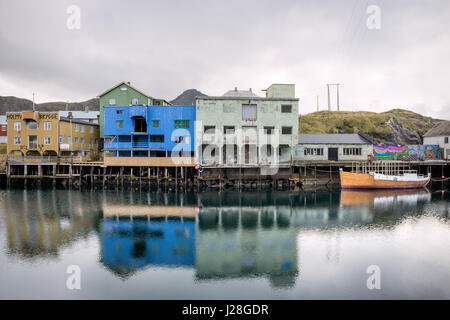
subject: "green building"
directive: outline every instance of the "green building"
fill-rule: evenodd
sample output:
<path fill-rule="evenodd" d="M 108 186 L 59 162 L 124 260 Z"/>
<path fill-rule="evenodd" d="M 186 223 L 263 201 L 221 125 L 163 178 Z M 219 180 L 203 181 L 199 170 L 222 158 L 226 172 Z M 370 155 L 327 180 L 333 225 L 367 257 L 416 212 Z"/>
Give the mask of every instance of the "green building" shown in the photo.
<path fill-rule="evenodd" d="M 147 106 L 154 105 L 158 106 L 163 105 L 169 105 L 171 104 L 162 99 L 157 99 L 150 96 L 144 93 L 130 84 L 130 82 L 123 81 L 102 93 L 97 96 L 100 100 L 100 137 L 103 138 L 103 125 L 104 121 L 103 116 L 103 107 L 108 106 L 120 106 L 141 105 L 145 105 Z"/>

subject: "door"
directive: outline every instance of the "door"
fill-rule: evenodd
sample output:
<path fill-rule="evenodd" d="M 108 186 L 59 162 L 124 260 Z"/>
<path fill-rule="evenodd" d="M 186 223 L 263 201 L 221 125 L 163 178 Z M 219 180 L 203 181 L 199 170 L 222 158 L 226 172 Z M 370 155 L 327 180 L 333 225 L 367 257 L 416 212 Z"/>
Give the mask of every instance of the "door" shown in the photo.
<path fill-rule="evenodd" d="M 331 161 L 337 161 L 338 159 L 338 148 L 328 148 L 328 160 Z"/>
<path fill-rule="evenodd" d="M 30 150 L 34 150 L 38 149 L 38 141 L 37 136 L 33 135 L 34 136 L 28 136 L 28 149 Z"/>

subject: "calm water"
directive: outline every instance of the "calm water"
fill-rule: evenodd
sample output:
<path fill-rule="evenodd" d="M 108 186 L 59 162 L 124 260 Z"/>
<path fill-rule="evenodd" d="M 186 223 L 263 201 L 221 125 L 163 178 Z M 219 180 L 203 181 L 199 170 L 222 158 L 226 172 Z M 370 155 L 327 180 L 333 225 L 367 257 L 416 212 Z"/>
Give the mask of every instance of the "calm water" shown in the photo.
<path fill-rule="evenodd" d="M 240 299 L 269 299 L 354 298 L 366 299 L 421 298 L 450 298 L 450 210 L 448 193 L 408 192 L 253 192 L 191 193 L 87 192 L 59 190 L 0 191 L 0 298 L 49 298 L 72 299 L 87 298 Z M 81 267 L 81 290 L 67 290 L 67 268 L 70 264 Z M 368 290 L 366 268 L 375 264 L 381 269 L 381 290 Z"/>

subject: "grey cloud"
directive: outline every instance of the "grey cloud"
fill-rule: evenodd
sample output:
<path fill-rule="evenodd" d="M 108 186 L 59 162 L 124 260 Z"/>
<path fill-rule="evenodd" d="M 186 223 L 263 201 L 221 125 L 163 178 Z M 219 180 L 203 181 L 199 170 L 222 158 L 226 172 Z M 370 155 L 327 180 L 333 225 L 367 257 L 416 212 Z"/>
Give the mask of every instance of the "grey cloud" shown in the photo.
<path fill-rule="evenodd" d="M 14 93 L 0 87 L 0 95 L 28 96 L 33 92 L 56 99 L 83 100 L 92 97 L 121 80 L 131 81 L 138 87 L 152 95 L 172 99 L 186 88 L 196 88 L 208 94 L 220 94 L 234 87 L 262 89 L 275 82 L 296 82 L 302 114 L 316 110 L 316 96 L 320 95 L 321 109 L 326 107 L 326 83 L 341 82 L 341 105 L 344 110 L 360 109 L 380 111 L 395 107 L 405 107 L 438 117 L 449 117 L 448 109 L 450 94 L 445 85 L 450 69 L 448 58 L 450 51 L 450 2 L 443 0 L 430 2 L 418 1 L 355 0 L 337 1 L 148 1 L 16 1 L 0 1 L 0 78 L 18 88 Z M 374 31 L 366 28 L 366 8 L 370 3 L 381 6 L 382 29 Z M 81 29 L 72 31 L 66 29 L 67 7 L 73 3 L 81 8 Z"/>

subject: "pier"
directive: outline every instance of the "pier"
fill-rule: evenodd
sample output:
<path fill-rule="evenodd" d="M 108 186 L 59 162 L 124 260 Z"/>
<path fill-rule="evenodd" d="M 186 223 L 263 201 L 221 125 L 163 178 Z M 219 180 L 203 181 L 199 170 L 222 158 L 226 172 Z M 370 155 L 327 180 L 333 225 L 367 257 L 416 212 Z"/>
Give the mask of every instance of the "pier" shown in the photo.
<path fill-rule="evenodd" d="M 243 190 L 291 190 L 303 187 L 316 187 L 320 186 L 331 187 L 339 185 L 339 170 L 361 172 L 376 172 L 390 174 L 395 174 L 405 170 L 415 170 L 420 174 L 425 174 L 431 173 L 433 186 L 445 188 L 450 179 L 450 162 L 441 160 L 437 161 L 338 161 L 294 161 L 290 163 L 283 163 L 276 167 L 270 167 L 249 165 L 198 167 L 187 161 L 174 163 L 170 158 L 146 158 L 155 160 L 144 162 L 138 158 L 134 161 L 124 160 L 120 162 L 96 161 L 89 162 L 70 157 L 26 157 L 20 160 L 12 158 L 2 157 L 0 161 L 0 186 L 8 188 L 47 187 L 106 189 L 124 189 L 203 190 L 207 189 L 218 190 L 232 189 Z"/>

